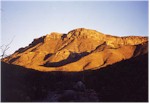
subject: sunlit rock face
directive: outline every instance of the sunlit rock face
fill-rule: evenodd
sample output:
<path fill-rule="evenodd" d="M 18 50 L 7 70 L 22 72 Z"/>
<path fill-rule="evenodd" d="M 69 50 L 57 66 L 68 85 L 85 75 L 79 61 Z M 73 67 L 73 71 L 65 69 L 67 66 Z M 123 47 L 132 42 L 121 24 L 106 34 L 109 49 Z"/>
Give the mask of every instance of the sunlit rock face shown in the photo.
<path fill-rule="evenodd" d="M 66 33 L 68 34 L 63 34 L 54 32 L 33 40 L 33 42 L 27 46 L 18 50 L 11 55 L 3 59 L 2 60 L 2 61 L 7 63 L 14 64 L 41 71 L 80 71 L 87 70 L 92 69 L 90 70 L 95 70 L 98 68 L 105 67 L 112 64 L 117 63 L 117 62 L 148 53 L 148 38 L 146 37 L 135 36 L 121 37 L 113 36 L 98 32 L 97 31 L 83 28 L 79 28 Z"/>

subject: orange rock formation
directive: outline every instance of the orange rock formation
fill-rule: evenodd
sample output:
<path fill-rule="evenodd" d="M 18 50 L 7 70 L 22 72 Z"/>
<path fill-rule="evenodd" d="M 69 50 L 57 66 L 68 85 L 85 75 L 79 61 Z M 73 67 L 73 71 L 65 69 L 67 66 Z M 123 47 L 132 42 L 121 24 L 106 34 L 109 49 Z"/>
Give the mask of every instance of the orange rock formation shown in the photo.
<path fill-rule="evenodd" d="M 146 37 L 133 36 L 123 37 L 119 37 L 108 35 L 98 32 L 94 30 L 93 30 L 81 28 L 70 31 L 66 34 L 62 34 L 53 32 L 53 33 L 47 35 L 36 39 L 28 46 L 24 48 L 21 48 L 18 50 L 13 54 L 1 60 L 3 61 L 12 64 L 14 64 L 41 71 L 79 71 L 91 69 L 94 70 L 98 68 L 113 64 L 117 62 L 141 55 L 147 53 L 148 53 L 148 38 Z"/>

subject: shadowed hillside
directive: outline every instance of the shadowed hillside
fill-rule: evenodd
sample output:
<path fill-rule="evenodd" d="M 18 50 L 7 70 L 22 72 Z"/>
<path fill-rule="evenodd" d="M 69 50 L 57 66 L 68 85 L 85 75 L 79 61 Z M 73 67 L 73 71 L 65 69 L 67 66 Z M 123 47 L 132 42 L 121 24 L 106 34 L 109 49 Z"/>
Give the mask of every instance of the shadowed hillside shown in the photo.
<path fill-rule="evenodd" d="M 88 101 L 111 102 L 147 102 L 148 100 L 148 54 L 138 56 L 130 59 L 122 61 L 107 67 L 95 70 L 90 70 L 82 72 L 63 72 L 59 71 L 55 72 L 41 72 L 15 65 L 9 64 L 2 62 L 1 64 L 2 68 L 1 69 L 2 87 L 1 92 L 2 90 L 2 102 L 8 102 L 12 101 L 19 102 L 26 101 L 24 102 L 43 101 L 47 102 L 50 101 L 60 101 L 64 102 L 69 101 Z M 53 99 L 55 98 L 46 99 L 50 94 L 51 96 L 50 97 L 54 95 L 59 95 L 55 93 L 58 93 L 58 91 L 60 96 L 66 90 L 72 91 L 71 96 L 77 94 L 80 96 L 85 96 L 85 99 L 77 99 L 70 97 L 67 100 L 64 96 L 58 97 L 61 99 Z M 86 91 L 74 91 L 74 87 L 73 87 L 78 81 L 82 81 L 85 85 L 86 89 Z M 94 92 L 95 92 L 94 96 L 98 97 L 98 101 L 91 97 L 91 100 L 87 99 L 87 95 L 83 94 L 85 93 L 90 95 L 90 94 Z"/>

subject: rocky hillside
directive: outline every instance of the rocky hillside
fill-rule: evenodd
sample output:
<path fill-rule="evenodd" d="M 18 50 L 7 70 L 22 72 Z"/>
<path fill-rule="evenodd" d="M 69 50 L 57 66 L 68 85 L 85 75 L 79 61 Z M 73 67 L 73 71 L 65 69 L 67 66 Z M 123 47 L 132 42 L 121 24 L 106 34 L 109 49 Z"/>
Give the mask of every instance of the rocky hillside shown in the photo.
<path fill-rule="evenodd" d="M 41 71 L 79 71 L 91 69 L 93 70 L 107 66 L 127 59 L 148 53 L 148 38 L 146 37 L 133 36 L 123 37 L 118 37 L 105 34 L 92 30 L 83 28 L 79 28 L 71 31 L 66 34 L 62 34 L 54 32 L 45 36 L 35 39 L 34 40 L 29 46 L 22 48 L 18 50 L 13 54 L 1 60 L 4 62 L 17 65 L 23 66 L 27 68 L 30 68 Z"/>

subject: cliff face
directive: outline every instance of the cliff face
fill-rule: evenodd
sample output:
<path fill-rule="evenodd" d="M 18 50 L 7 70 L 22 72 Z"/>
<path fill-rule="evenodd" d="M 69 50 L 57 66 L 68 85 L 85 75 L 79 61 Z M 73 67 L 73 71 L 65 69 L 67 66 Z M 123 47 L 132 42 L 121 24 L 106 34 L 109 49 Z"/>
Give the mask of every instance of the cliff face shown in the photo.
<path fill-rule="evenodd" d="M 53 33 L 47 35 L 36 39 L 28 46 L 24 48 L 21 48 L 11 55 L 10 56 L 3 59 L 1 60 L 7 63 L 19 65 L 29 68 L 32 68 L 36 70 L 45 71 L 79 71 L 91 69 L 95 69 L 107 66 L 115 63 L 120 61 L 128 59 L 132 57 L 135 57 L 142 54 L 148 53 L 148 38 L 146 37 L 133 36 L 125 37 L 119 37 L 108 35 L 98 32 L 94 30 L 93 30 L 81 28 L 70 31 L 66 34 L 62 34 L 53 32 Z"/>

